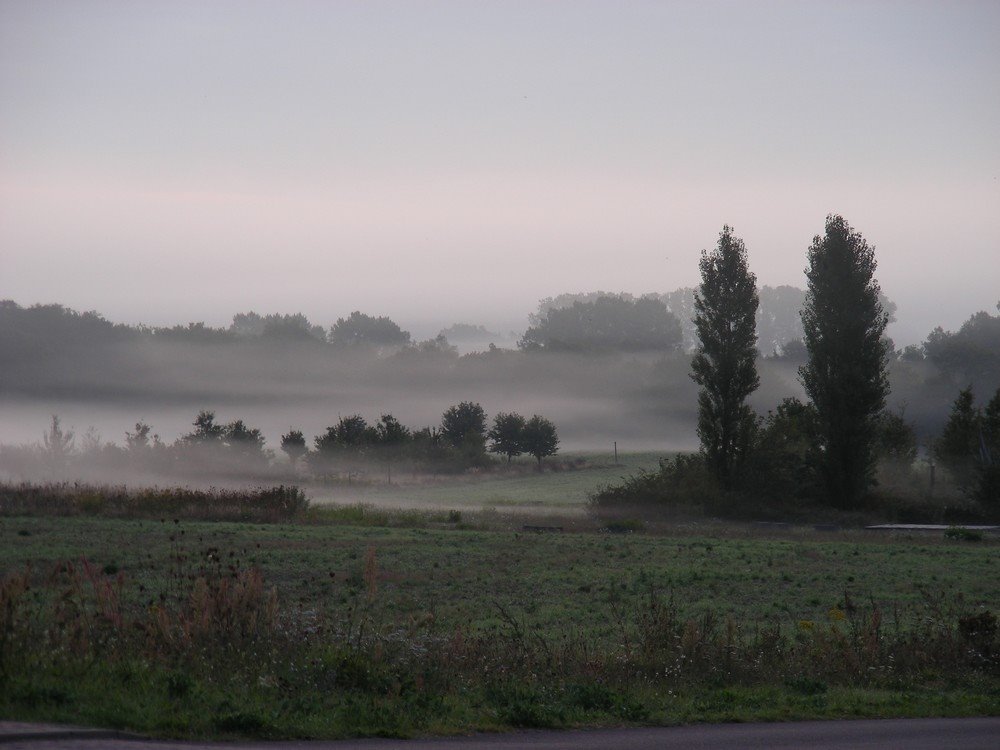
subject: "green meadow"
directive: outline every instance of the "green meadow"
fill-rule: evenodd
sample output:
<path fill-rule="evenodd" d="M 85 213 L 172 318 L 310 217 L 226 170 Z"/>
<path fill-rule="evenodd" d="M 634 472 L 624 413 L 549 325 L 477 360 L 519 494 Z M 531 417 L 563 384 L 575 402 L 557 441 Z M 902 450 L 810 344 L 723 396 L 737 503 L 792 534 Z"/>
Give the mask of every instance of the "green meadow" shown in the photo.
<path fill-rule="evenodd" d="M 366 554 L 373 554 L 378 568 L 378 597 L 389 615 L 403 617 L 431 615 L 441 627 L 481 628 L 496 623 L 497 604 L 513 612 L 546 636 L 556 636 L 568 628 L 611 638 L 615 631 L 615 611 L 654 591 L 674 598 L 690 617 L 711 611 L 747 622 L 825 621 L 831 608 L 845 608 L 845 594 L 861 606 L 874 601 L 886 611 L 908 609 L 939 596 L 972 609 L 1000 606 L 1000 545 L 993 539 L 971 544 L 934 537 L 899 537 L 859 531 L 825 534 L 807 531 L 768 535 L 750 527 L 720 526 L 708 531 L 691 525 L 667 534 L 545 533 L 464 529 L 432 515 L 421 528 L 335 524 L 259 524 L 90 518 L 0 518 L 0 566 L 8 572 L 29 566 L 40 581 L 60 561 L 86 558 L 93 565 L 156 592 L 164 589 L 178 565 L 186 572 L 199 572 L 214 558 L 259 568 L 285 604 L 315 608 L 343 602 L 356 595 Z"/>
<path fill-rule="evenodd" d="M 990 536 L 977 540 L 877 535 L 871 532 L 766 531 L 738 524 L 659 525 L 655 533 L 605 533 L 594 524 L 574 532 L 524 532 L 534 518 L 500 511 L 395 511 L 356 506 L 315 508 L 293 523 L 251 523 L 154 518 L 10 516 L 0 518 L 0 621 L 0 715 L 10 719 L 63 721 L 117 727 L 163 736 L 300 738 L 372 735 L 406 736 L 511 728 L 885 716 L 982 715 L 1000 711 L 995 612 L 1000 608 L 1000 544 Z"/>
<path fill-rule="evenodd" d="M 616 483 L 634 472 L 657 470 L 659 459 L 671 454 L 663 453 L 621 453 L 616 464 L 613 455 L 588 453 L 568 454 L 546 460 L 543 472 L 536 471 L 534 459 L 517 458 L 508 472 L 502 467 L 495 471 L 431 477 L 386 467 L 381 472 L 371 469 L 355 484 L 340 483 L 335 487 L 313 487 L 309 492 L 315 503 L 366 503 L 385 507 L 418 509 L 439 508 L 476 509 L 492 508 L 514 509 L 529 512 L 557 511 L 566 514 L 579 514 L 585 510 L 591 493 L 604 485 Z"/>

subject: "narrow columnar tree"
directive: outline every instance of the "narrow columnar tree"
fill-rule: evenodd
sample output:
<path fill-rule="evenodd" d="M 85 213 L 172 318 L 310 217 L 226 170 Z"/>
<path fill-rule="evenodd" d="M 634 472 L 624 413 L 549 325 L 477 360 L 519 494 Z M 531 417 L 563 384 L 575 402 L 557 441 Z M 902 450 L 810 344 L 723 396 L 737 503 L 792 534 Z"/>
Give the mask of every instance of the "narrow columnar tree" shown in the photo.
<path fill-rule="evenodd" d="M 733 489 L 751 444 L 756 418 L 746 399 L 760 384 L 755 362 L 757 357 L 755 322 L 759 302 L 755 275 L 749 271 L 744 243 L 733 234 L 731 226 L 723 226 L 716 249 L 702 252 L 700 264 L 702 282 L 694 301 L 695 313 L 694 322 L 699 341 L 692 363 L 692 378 L 700 385 L 698 431 L 702 448 L 712 470 L 724 488 Z"/>
<path fill-rule="evenodd" d="M 934 446 L 934 453 L 939 462 L 946 466 L 958 483 L 965 481 L 972 470 L 975 458 L 979 451 L 979 438 L 982 427 L 982 412 L 976 406 L 971 385 L 961 391 L 953 404 L 948 420 Z"/>
<path fill-rule="evenodd" d="M 52 415 L 50 429 L 43 434 L 43 438 L 46 460 L 53 469 L 62 470 L 65 466 L 69 457 L 73 450 L 74 440 L 74 433 L 70 431 L 63 431 L 60 424 L 60 418 L 56 415 Z"/>
<path fill-rule="evenodd" d="M 874 250 L 840 215 L 829 215 L 826 220 L 825 235 L 815 237 L 808 251 L 808 286 L 802 319 L 809 360 L 799 371 L 803 385 L 816 410 L 819 445 L 819 470 L 831 503 L 842 508 L 858 507 L 873 481 L 878 420 L 884 407 L 889 388 L 887 372 L 887 344 L 882 337 L 889 319 L 879 299 L 880 288 L 874 277 L 876 266 Z"/>

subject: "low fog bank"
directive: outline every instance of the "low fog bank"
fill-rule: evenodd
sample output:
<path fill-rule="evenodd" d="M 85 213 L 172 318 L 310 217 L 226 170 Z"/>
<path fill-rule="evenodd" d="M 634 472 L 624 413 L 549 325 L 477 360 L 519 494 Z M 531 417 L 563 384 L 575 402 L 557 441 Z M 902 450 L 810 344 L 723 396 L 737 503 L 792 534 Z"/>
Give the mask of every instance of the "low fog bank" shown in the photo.
<path fill-rule="evenodd" d="M 371 426 L 387 413 L 412 430 L 440 427 L 443 411 L 465 400 L 483 405 L 489 421 L 500 412 L 541 415 L 556 424 L 562 452 L 610 451 L 616 441 L 620 451 L 673 451 L 696 449 L 697 388 L 690 377 L 690 355 L 679 349 L 659 353 L 567 352 L 494 348 L 462 355 L 442 338 L 415 345 L 372 347 L 338 347 L 308 334 L 298 340 L 220 339 L 221 333 L 187 327 L 182 341 L 168 335 L 144 336 L 112 328 L 104 343 L 10 335 L 0 354 L 0 444 L 6 447 L 39 446 L 53 414 L 60 417 L 64 429 L 75 433 L 76 448 L 125 444 L 125 434 L 142 421 L 168 446 L 190 432 L 198 411 L 212 410 L 221 424 L 239 421 L 263 434 L 262 447 L 274 453 L 273 463 L 281 465 L 280 438 L 293 429 L 303 432 L 307 447 L 341 418 L 360 414 Z M 923 347 L 894 352 L 890 362 L 891 395 L 887 406 L 913 424 L 924 447 L 940 432 L 960 388 L 971 384 L 979 398 L 988 398 L 1000 385 L 1000 316 L 977 312 L 957 333 L 933 332 Z M 762 387 L 751 396 L 752 406 L 763 416 L 787 397 L 805 399 L 797 368 L 806 361 L 803 346 L 791 341 L 780 353 L 758 359 Z M 53 479 L 39 463 L 7 460 L 7 479 Z M 449 332 L 474 337 L 483 333 L 469 326 Z M 169 477 L 183 480 L 187 474 L 175 462 Z M 107 329 L 107 323 L 77 315 L 77 320 Z M 98 480 L 117 482 L 128 478 L 108 472 Z M 111 464 L 84 473 L 112 470 Z"/>
<path fill-rule="evenodd" d="M 445 409 L 464 401 L 480 403 L 486 412 L 488 427 L 500 411 L 542 416 L 553 422 L 558 432 L 560 454 L 593 451 L 610 453 L 617 441 L 619 451 L 674 451 L 695 449 L 696 389 L 687 374 L 686 356 L 634 355 L 529 354 L 502 350 L 466 357 L 413 358 L 371 355 L 331 358 L 326 352 L 294 346 L 234 348 L 227 357 L 211 356 L 195 347 L 176 345 L 149 349 L 140 363 L 130 348 L 131 363 L 121 369 L 107 368 L 97 360 L 82 362 L 74 374 L 60 370 L 48 373 L 66 388 L 45 387 L 56 396 L 1 398 L 0 443 L 5 447 L 0 467 L 6 480 L 44 481 L 53 479 L 140 483 L 229 481 L 233 472 L 200 465 L 190 472 L 176 459 L 150 473 L 114 456 L 106 447 L 123 448 L 139 422 L 150 426 L 149 439 L 171 446 L 190 433 L 199 410 L 212 410 L 219 425 L 239 421 L 261 433 L 270 469 L 245 473 L 245 480 L 300 480 L 286 471 L 288 459 L 281 451 L 281 437 L 294 429 L 302 432 L 308 448 L 341 418 L 359 414 L 373 427 L 387 413 L 414 432 L 426 427 L 439 429 Z M 59 415 L 62 431 L 74 433 L 73 449 L 94 458 L 66 462 L 57 473 L 30 451 L 40 450 L 53 415 Z M 133 377 L 141 366 L 146 376 Z"/>
<path fill-rule="evenodd" d="M 460 358 L 409 361 L 394 357 L 328 357 L 326 353 L 290 347 L 237 349 L 224 356 L 180 345 L 154 348 L 139 362 L 116 369 L 81 360 L 77 370 L 49 372 L 44 394 L 6 395 L 0 399 L 0 444 L 39 443 L 53 413 L 81 439 L 90 431 L 92 439 L 120 443 L 140 420 L 168 444 L 190 431 L 198 410 L 213 410 L 221 423 L 239 419 L 263 432 L 267 447 L 277 450 L 283 433 L 300 429 L 310 441 L 343 416 L 359 414 L 371 423 L 388 413 L 412 429 L 439 425 L 443 411 L 462 400 L 481 403 L 490 419 L 499 412 L 542 415 L 556 423 L 563 451 L 610 450 L 616 440 L 624 450 L 684 450 L 696 447 L 696 385 L 690 380 L 688 355 L 596 355 L 547 353 L 529 354 L 504 349 Z M 762 387 L 754 396 L 754 405 L 763 414 L 785 397 L 802 395 L 794 364 L 761 360 Z M 141 367 L 146 374 L 138 379 L 133 373 Z"/>
<path fill-rule="evenodd" d="M 167 443 L 187 433 L 199 409 L 214 410 L 221 422 L 240 419 L 263 432 L 267 447 L 277 450 L 281 436 L 291 428 L 300 430 L 310 439 L 345 415 L 360 414 L 371 423 L 388 413 L 412 429 L 438 425 L 444 409 L 464 400 L 481 403 L 490 417 L 502 411 L 544 415 L 557 425 L 563 451 L 606 450 L 615 442 L 634 450 L 682 450 L 696 447 L 697 386 L 691 381 L 688 354 L 635 354 L 531 353 L 501 349 L 463 356 L 368 353 L 331 355 L 326 349 L 300 344 L 232 346 L 225 350 L 188 344 L 161 343 L 142 347 L 120 345 L 66 357 L 55 351 L 47 363 L 8 363 L 0 389 L 0 444 L 38 443 L 53 413 L 81 439 L 89 430 L 94 438 L 120 443 L 139 420 L 146 423 Z M 940 430 L 960 380 L 945 376 L 929 362 L 896 360 L 892 362 L 890 408 L 901 411 L 927 437 Z M 751 397 L 752 406 L 763 415 L 787 397 L 805 398 L 797 370 L 805 359 L 799 351 L 758 360 L 762 386 Z M 976 387 L 985 395 L 1000 384 L 987 373 Z"/>

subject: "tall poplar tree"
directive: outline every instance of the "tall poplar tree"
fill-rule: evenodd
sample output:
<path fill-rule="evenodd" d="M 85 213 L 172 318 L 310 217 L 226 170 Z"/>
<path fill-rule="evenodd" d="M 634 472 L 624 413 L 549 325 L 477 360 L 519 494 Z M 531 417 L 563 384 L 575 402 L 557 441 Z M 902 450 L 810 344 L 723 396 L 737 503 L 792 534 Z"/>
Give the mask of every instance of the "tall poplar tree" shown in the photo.
<path fill-rule="evenodd" d="M 755 320 L 759 302 L 755 275 L 749 271 L 745 246 L 728 225 L 723 227 L 717 246 L 713 251 L 703 251 L 700 263 L 702 282 L 695 296 L 695 326 L 699 342 L 692 364 L 692 378 L 700 385 L 698 431 L 703 451 L 713 472 L 726 490 L 734 488 L 752 441 L 756 418 L 746 399 L 760 384 L 755 362 L 757 358 Z"/>
<path fill-rule="evenodd" d="M 860 504 L 872 483 L 875 465 L 875 445 L 878 419 L 884 407 L 889 388 L 887 369 L 887 344 L 882 338 L 889 319 L 879 300 L 880 287 L 874 277 L 876 266 L 874 248 L 839 215 L 831 215 L 826 218 L 825 235 L 815 237 L 808 251 L 807 294 L 801 315 L 809 360 L 799 371 L 801 381 L 818 414 L 819 470 L 831 503 L 842 508 L 854 508 Z"/>

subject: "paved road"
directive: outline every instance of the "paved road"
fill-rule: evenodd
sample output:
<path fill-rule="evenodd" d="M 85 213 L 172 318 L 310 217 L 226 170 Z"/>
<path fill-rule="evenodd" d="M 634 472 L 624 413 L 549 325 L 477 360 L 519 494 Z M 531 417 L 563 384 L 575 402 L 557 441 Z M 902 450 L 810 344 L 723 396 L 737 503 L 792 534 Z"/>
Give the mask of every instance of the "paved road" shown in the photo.
<path fill-rule="evenodd" d="M 437 739 L 403 740 L 378 739 L 339 741 L 226 743 L 194 743 L 157 741 L 125 736 L 119 733 L 68 727 L 0 722 L 0 749 L 5 750 L 408 750 L 509 750 L 516 748 L 555 750 L 594 750 L 612 748 L 644 750 L 714 750 L 718 748 L 838 750 L 998 750 L 1000 746 L 1000 717 L 988 718 L 950 719 L 847 720 L 843 721 L 707 725 L 681 727 L 568 731 L 538 731 Z"/>

